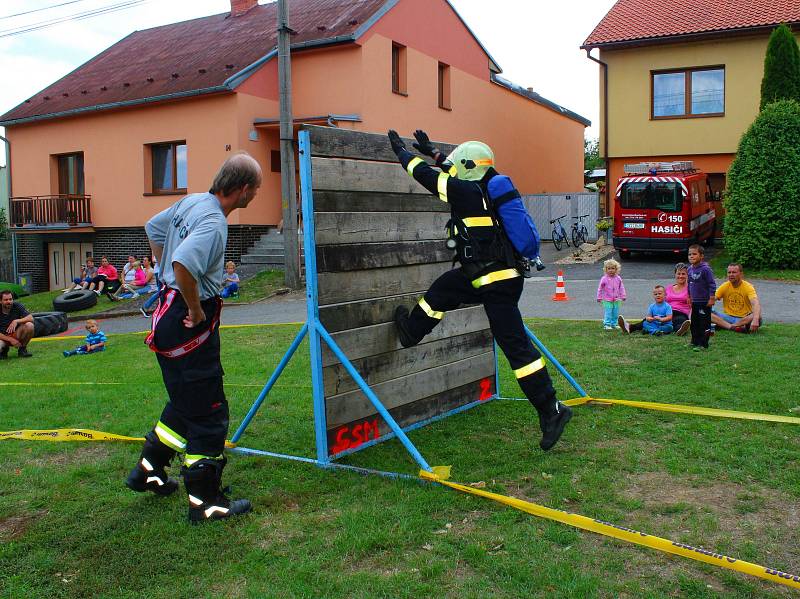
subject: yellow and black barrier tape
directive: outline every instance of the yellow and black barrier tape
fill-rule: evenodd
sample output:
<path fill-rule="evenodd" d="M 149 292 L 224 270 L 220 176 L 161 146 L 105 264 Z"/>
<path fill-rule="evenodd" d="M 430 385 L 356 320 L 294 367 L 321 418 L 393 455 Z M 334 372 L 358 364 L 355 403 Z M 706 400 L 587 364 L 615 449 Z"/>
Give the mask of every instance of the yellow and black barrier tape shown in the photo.
<path fill-rule="evenodd" d="M 90 441 L 109 442 L 113 441 L 128 442 L 144 442 L 144 437 L 133 437 L 89 429 L 71 428 L 61 429 L 23 429 L 12 431 L 0 431 L 0 440 L 12 439 L 23 440 L 32 440 L 58 442 L 71 442 L 75 441 L 82 442 Z M 230 448 L 236 447 L 236 444 L 226 440 L 225 447 Z"/>
<path fill-rule="evenodd" d="M 536 516 L 599 534 L 691 559 L 757 577 L 794 588 L 800 589 L 800 576 L 795 575 L 742 560 L 708 550 L 673 541 L 600 520 L 544 506 L 448 481 L 450 466 L 436 466 L 432 472 L 420 471 L 419 475 L 422 479 L 434 482 L 468 494 L 486 498 Z"/>
<path fill-rule="evenodd" d="M 303 322 L 288 322 L 284 323 L 260 323 L 238 324 L 220 325 L 219 329 L 234 329 L 245 328 L 268 327 L 293 326 L 300 326 L 304 324 Z M 30 342 L 40 342 L 57 341 L 75 339 L 85 339 L 86 335 L 53 335 L 45 337 L 34 337 Z M 150 329 L 145 331 L 135 331 L 112 333 L 108 333 L 106 337 L 112 337 L 128 335 L 146 335 L 150 333 Z"/>

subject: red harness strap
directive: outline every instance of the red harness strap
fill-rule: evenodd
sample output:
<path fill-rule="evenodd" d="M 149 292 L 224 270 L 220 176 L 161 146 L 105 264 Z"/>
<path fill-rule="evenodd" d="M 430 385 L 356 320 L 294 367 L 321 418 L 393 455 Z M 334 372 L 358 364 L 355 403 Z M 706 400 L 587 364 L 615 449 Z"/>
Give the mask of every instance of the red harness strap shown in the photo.
<path fill-rule="evenodd" d="M 217 307 L 208 328 L 198 335 L 186 342 L 178 346 L 168 350 L 159 350 L 155 345 L 154 338 L 156 328 L 160 320 L 172 305 L 177 293 L 175 289 L 168 289 L 162 298 L 160 296 L 158 305 L 152 317 L 152 323 L 150 332 L 145 340 L 145 342 L 152 351 L 169 358 L 175 358 L 182 357 L 197 349 L 210 337 L 218 325 L 221 313 L 222 301 L 218 298 L 216 298 Z"/>

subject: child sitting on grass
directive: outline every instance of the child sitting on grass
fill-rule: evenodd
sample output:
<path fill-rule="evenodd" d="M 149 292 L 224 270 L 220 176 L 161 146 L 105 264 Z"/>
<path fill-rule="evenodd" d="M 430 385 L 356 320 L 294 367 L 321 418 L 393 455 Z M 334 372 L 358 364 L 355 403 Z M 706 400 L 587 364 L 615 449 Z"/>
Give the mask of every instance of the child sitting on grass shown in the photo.
<path fill-rule="evenodd" d="M 653 295 L 654 301 L 648 308 L 647 314 L 644 320 L 637 325 L 631 325 L 621 316 L 619 316 L 619 324 L 623 332 L 627 334 L 635 330 L 641 329 L 643 333 L 658 336 L 674 332 L 672 323 L 673 315 L 672 307 L 665 300 L 665 288 L 661 285 L 656 285 L 653 290 Z"/>
<path fill-rule="evenodd" d="M 99 328 L 97 321 L 93 319 L 86 320 L 86 329 L 89 333 L 86 337 L 85 344 L 73 350 L 65 350 L 63 354 L 65 358 L 73 355 L 80 355 L 104 351 L 107 340 L 106 336 Z"/>
<path fill-rule="evenodd" d="M 219 295 L 223 298 L 227 298 L 237 293 L 238 293 L 240 280 L 238 275 L 235 271 L 236 266 L 234 262 L 228 261 L 225 266 L 226 270 L 223 282 L 224 287 Z"/>

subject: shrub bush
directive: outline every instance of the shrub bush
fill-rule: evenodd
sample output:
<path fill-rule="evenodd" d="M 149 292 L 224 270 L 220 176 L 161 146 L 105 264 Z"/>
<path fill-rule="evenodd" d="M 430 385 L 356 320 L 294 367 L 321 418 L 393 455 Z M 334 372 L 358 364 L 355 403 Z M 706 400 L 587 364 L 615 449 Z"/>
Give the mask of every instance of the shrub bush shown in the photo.
<path fill-rule="evenodd" d="M 726 211 L 724 228 L 726 250 L 734 260 L 753 267 L 800 268 L 800 153 L 800 103 L 792 100 L 781 100 L 766 106 L 743 136 L 728 176 L 728 188 L 724 204 Z"/>
<path fill-rule="evenodd" d="M 764 71 L 761 87 L 761 99 L 760 110 L 770 103 L 782 99 L 794 99 L 800 101 L 800 48 L 790 28 L 783 24 L 772 31 L 765 56 Z"/>

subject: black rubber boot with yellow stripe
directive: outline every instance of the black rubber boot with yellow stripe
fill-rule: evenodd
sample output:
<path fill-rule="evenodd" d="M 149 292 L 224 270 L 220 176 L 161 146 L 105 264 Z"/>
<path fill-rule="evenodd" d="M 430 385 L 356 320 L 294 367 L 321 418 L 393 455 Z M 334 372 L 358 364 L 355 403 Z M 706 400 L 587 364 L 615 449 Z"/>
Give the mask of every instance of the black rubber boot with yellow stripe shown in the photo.
<path fill-rule="evenodd" d="M 203 458 L 190 465 L 182 467 L 182 473 L 189 500 L 189 521 L 194 524 L 211 520 L 220 520 L 247 513 L 253 508 L 248 499 L 231 500 L 226 496 L 221 487 L 222 472 L 227 462 L 226 458 L 216 459 Z"/>
<path fill-rule="evenodd" d="M 558 401 L 550 378 L 546 368 L 542 367 L 535 370 L 533 374 L 518 378 L 518 383 L 528 399 L 537 411 L 542 437 L 539 443 L 541 450 L 548 451 L 557 443 L 572 415 L 572 411 L 570 407 Z"/>
<path fill-rule="evenodd" d="M 136 465 L 131 471 L 125 483 L 128 488 L 138 492 L 144 492 L 149 491 L 162 496 L 170 495 L 178 489 L 179 483 L 175 479 L 169 478 L 166 472 L 166 468 L 176 454 L 175 450 L 162 443 L 152 430 L 145 437 L 145 441 L 140 458 Z"/>
<path fill-rule="evenodd" d="M 395 309 L 393 317 L 396 328 L 399 341 L 404 348 L 408 348 L 416 345 L 422 340 L 418 338 L 411 333 L 408 322 L 409 318 L 409 312 L 406 306 L 400 305 Z"/>

